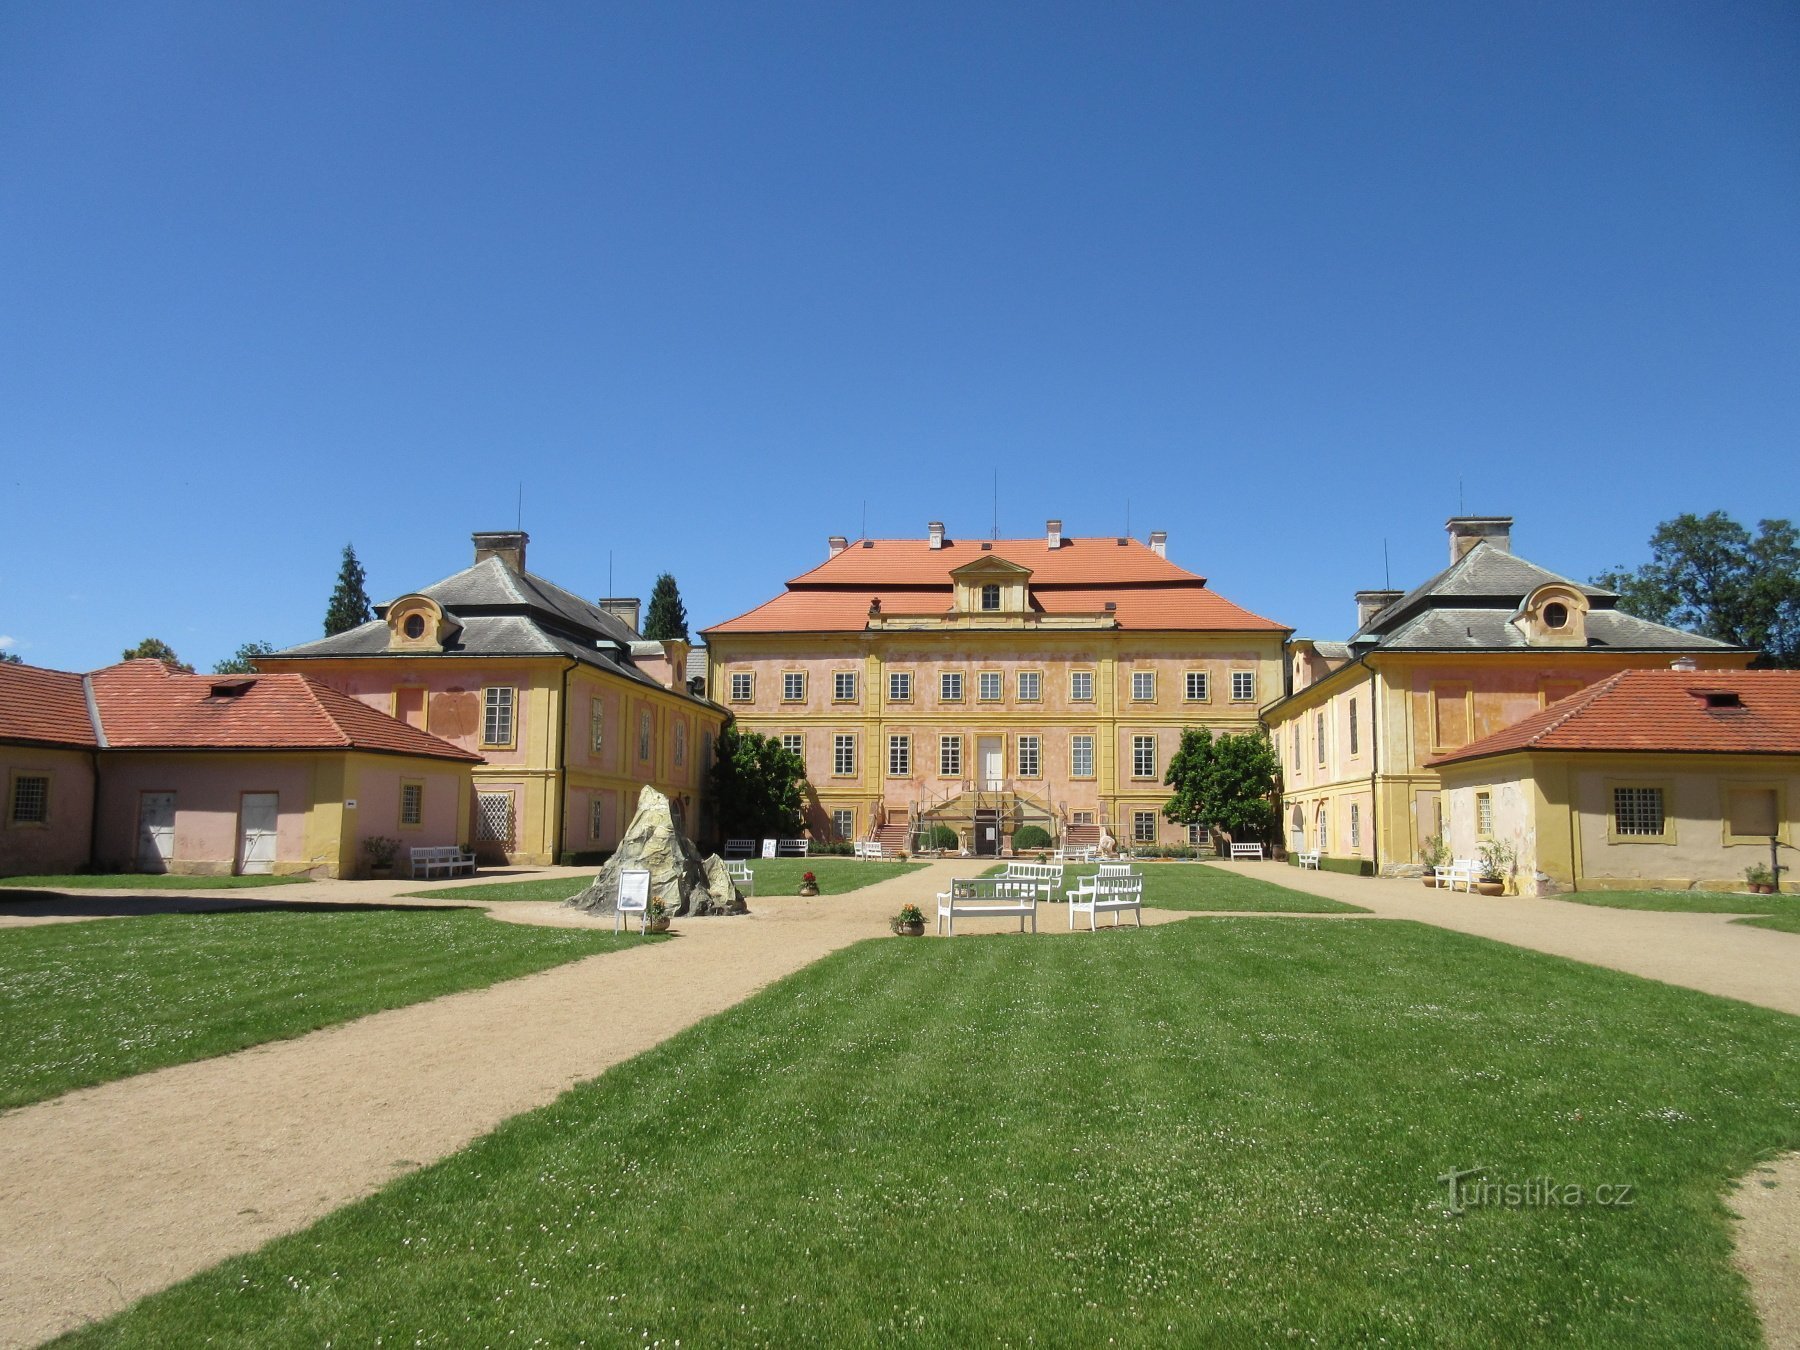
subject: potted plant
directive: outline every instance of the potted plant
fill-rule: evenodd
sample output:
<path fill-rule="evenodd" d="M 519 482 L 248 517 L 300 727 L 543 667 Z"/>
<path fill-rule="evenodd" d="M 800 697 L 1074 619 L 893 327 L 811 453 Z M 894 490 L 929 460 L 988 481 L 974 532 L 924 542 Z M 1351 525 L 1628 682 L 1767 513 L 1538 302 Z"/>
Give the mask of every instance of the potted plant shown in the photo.
<path fill-rule="evenodd" d="M 1428 870 L 1423 880 L 1427 888 L 1436 888 L 1439 884 L 1434 871 L 1449 861 L 1450 851 L 1442 835 L 1438 834 L 1429 837 L 1422 842 L 1420 852 L 1421 860 Z"/>
<path fill-rule="evenodd" d="M 370 877 L 377 879 L 386 879 L 392 876 L 395 857 L 400 847 L 400 840 L 391 837 L 378 835 L 363 839 L 363 850 L 368 860 Z"/>
<path fill-rule="evenodd" d="M 668 932 L 670 925 L 670 918 L 667 906 L 660 898 L 651 898 L 646 913 L 645 928 L 647 932 L 656 933 Z"/>
<path fill-rule="evenodd" d="M 816 876 L 811 870 L 804 872 L 798 894 L 803 897 L 811 897 L 820 894 Z"/>
<path fill-rule="evenodd" d="M 1476 883 L 1477 892 L 1484 895 L 1497 896 L 1505 894 L 1517 850 L 1509 843 L 1492 839 L 1481 848 L 1483 875 Z"/>
<path fill-rule="evenodd" d="M 1775 889 L 1773 873 L 1766 864 L 1756 863 L 1746 868 L 1744 872 L 1745 879 L 1751 893 L 1762 895 L 1773 894 Z"/>
<path fill-rule="evenodd" d="M 918 937 L 923 935 L 925 919 L 921 910 L 914 904 L 906 904 L 889 922 L 894 935 Z"/>

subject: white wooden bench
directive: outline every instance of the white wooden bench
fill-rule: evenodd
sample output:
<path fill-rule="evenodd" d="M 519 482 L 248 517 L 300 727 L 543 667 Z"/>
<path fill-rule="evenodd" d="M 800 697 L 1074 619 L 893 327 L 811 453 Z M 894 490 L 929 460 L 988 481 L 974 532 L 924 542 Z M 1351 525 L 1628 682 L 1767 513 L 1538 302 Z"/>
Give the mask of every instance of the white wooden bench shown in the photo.
<path fill-rule="evenodd" d="M 475 855 L 459 846 L 428 846 L 410 848 L 411 875 L 413 879 L 427 879 L 439 875 L 453 877 L 459 875 L 474 875 L 476 863 Z"/>
<path fill-rule="evenodd" d="M 1302 852 L 1296 855 L 1297 866 L 1302 869 L 1320 870 L 1320 854 L 1314 850 L 1313 852 Z"/>
<path fill-rule="evenodd" d="M 1136 876 L 1141 875 L 1133 870 L 1131 864 L 1124 862 L 1099 863 L 1096 876 L 1106 878 L 1114 878 Z"/>
<path fill-rule="evenodd" d="M 1455 858 L 1450 863 L 1434 868 L 1434 876 L 1441 888 L 1455 890 L 1460 886 L 1465 891 L 1473 892 L 1476 881 L 1480 879 L 1484 867 L 1479 859 Z"/>
<path fill-rule="evenodd" d="M 747 859 L 755 856 L 757 849 L 756 841 L 752 839 L 728 839 L 725 844 L 723 856 L 726 861 L 741 859 Z"/>
<path fill-rule="evenodd" d="M 1230 846 L 1230 859 L 1236 860 L 1241 858 L 1262 861 L 1264 857 L 1264 846 L 1259 843 L 1241 843 L 1233 842 Z"/>
<path fill-rule="evenodd" d="M 1143 883 L 1142 875 L 1096 875 L 1077 879 L 1074 887 L 1068 893 L 1069 909 L 1069 928 L 1074 929 L 1076 913 L 1085 912 L 1090 919 L 1090 931 L 1097 930 L 1097 914 L 1104 912 L 1113 913 L 1115 928 L 1119 923 L 1119 913 L 1128 910 L 1133 911 L 1138 927 L 1142 926 L 1141 914 Z"/>
<path fill-rule="evenodd" d="M 1093 845 L 1067 847 L 1053 851 L 1052 858 L 1053 862 L 1076 863 L 1085 863 L 1094 861 L 1097 851 Z"/>
<path fill-rule="evenodd" d="M 1056 863 L 1037 863 L 1009 861 L 1000 875 L 1000 879 L 1032 882 L 1040 887 L 1043 901 L 1047 903 L 1055 900 L 1056 894 L 1063 886 L 1063 865 Z"/>
<path fill-rule="evenodd" d="M 804 858 L 809 856 L 809 840 L 803 839 L 778 839 L 776 852 L 778 857 L 797 857 Z"/>
<path fill-rule="evenodd" d="M 870 840 L 866 841 L 855 841 L 853 845 L 853 856 L 858 859 L 870 859 L 879 860 L 884 857 L 883 846 L 880 840 Z"/>
<path fill-rule="evenodd" d="M 1029 918 L 1032 933 L 1037 931 L 1036 912 L 1041 882 L 996 877 L 953 879 L 950 891 L 937 896 L 937 930 L 953 937 L 955 917 L 1019 917 L 1022 933 Z"/>
<path fill-rule="evenodd" d="M 736 860 L 726 862 L 726 869 L 729 880 L 745 895 L 754 895 L 754 873 L 748 860 Z"/>

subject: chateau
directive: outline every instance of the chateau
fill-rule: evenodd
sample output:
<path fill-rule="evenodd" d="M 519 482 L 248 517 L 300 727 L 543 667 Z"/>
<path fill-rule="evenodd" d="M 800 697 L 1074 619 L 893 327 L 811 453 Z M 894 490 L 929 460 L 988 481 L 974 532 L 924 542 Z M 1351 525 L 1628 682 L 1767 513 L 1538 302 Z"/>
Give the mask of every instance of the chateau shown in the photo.
<path fill-rule="evenodd" d="M 757 609 L 706 629 L 709 691 L 745 730 L 779 737 L 804 760 L 812 791 L 810 829 L 819 838 L 879 837 L 893 846 L 920 847 L 937 827 L 948 827 L 974 853 L 996 853 L 1017 830 L 1035 824 L 1054 839 L 1082 842 L 1108 830 L 1123 843 L 1186 843 L 1188 832 L 1163 820 L 1164 773 L 1186 727 L 1223 732 L 1256 730 L 1260 705 L 1281 693 L 1284 626 L 1235 605 L 1166 557 L 1166 536 L 1072 538 L 1052 519 L 1037 539 L 957 540 L 932 521 L 925 539 L 830 539 L 828 558 Z"/>

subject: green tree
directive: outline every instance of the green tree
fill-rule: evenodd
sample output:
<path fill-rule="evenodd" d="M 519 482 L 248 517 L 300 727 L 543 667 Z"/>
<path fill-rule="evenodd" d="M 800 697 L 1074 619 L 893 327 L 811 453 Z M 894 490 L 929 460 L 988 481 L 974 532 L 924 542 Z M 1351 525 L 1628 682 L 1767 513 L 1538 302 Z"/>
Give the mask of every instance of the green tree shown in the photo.
<path fill-rule="evenodd" d="M 1215 737 L 1203 728 L 1184 729 L 1181 743 L 1169 766 L 1164 782 L 1175 791 L 1163 810 L 1166 818 L 1176 823 L 1206 825 L 1224 831 L 1236 839 L 1269 838 L 1276 815 L 1278 760 L 1265 730 Z"/>
<path fill-rule="evenodd" d="M 673 639 L 690 640 L 685 607 L 680 597 L 675 578 L 666 571 L 658 577 L 653 588 L 643 632 L 645 638 L 661 641 Z"/>
<path fill-rule="evenodd" d="M 150 659 L 158 660 L 179 671 L 186 673 L 193 673 L 193 667 L 181 661 L 177 654 L 167 643 L 156 637 L 148 637 L 134 646 L 124 650 L 121 660 Z"/>
<path fill-rule="evenodd" d="M 366 575 L 354 552 L 353 545 L 346 544 L 336 585 L 331 595 L 324 623 L 324 636 L 332 636 L 360 626 L 374 617 L 366 589 Z"/>
<path fill-rule="evenodd" d="M 778 739 L 727 727 L 717 741 L 717 757 L 713 770 L 713 798 L 720 830 L 726 838 L 794 837 L 804 829 L 803 802 L 805 767 L 799 756 L 784 748 Z"/>
<path fill-rule="evenodd" d="M 1702 516 L 1686 513 L 1659 525 L 1650 540 L 1651 560 L 1632 571 L 1617 568 L 1595 578 L 1595 583 L 1619 592 L 1621 610 L 1655 622 L 1668 624 L 1759 651 L 1758 666 L 1800 667 L 1800 536 L 1789 519 L 1760 520 L 1755 534 L 1721 511 Z"/>
<path fill-rule="evenodd" d="M 253 674 L 257 669 L 255 662 L 258 657 L 272 655 L 275 649 L 267 642 L 253 641 L 241 645 L 229 659 L 216 663 L 213 669 L 214 674 Z"/>
<path fill-rule="evenodd" d="M 12 663 L 13 664 L 23 664 L 22 657 L 16 653 L 5 651 L 0 651 L 0 664 Z"/>

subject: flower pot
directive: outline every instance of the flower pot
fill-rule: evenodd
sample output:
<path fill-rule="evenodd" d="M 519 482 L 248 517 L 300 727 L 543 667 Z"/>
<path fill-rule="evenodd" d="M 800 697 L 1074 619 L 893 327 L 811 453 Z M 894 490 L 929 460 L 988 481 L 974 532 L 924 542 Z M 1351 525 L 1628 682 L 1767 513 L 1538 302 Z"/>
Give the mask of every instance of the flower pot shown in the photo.
<path fill-rule="evenodd" d="M 1774 893 L 1775 887 L 1770 883 L 1752 883 L 1749 888 L 1751 893 L 1759 895 L 1769 895 Z"/>
<path fill-rule="evenodd" d="M 670 918 L 666 916 L 648 918 L 646 925 L 646 931 L 652 933 L 663 933 L 668 931 L 670 927 Z"/>
<path fill-rule="evenodd" d="M 919 937 L 923 935 L 925 926 L 922 920 L 916 923 L 894 925 L 894 931 L 896 935 L 906 937 Z"/>
<path fill-rule="evenodd" d="M 1421 879 L 1424 887 L 1434 889 L 1439 887 L 1440 883 L 1435 876 L 1428 876 Z"/>
<path fill-rule="evenodd" d="M 393 865 L 372 865 L 369 870 L 370 879 L 383 880 L 390 880 L 393 875 Z"/>
<path fill-rule="evenodd" d="M 815 897 L 819 894 L 819 890 L 816 884 L 811 885 L 803 884 L 799 889 L 798 894 L 803 897 Z"/>
<path fill-rule="evenodd" d="M 1475 882 L 1475 889 L 1477 893 L 1486 896 L 1500 896 L 1504 894 L 1505 886 L 1503 881 L 1483 879 Z"/>

